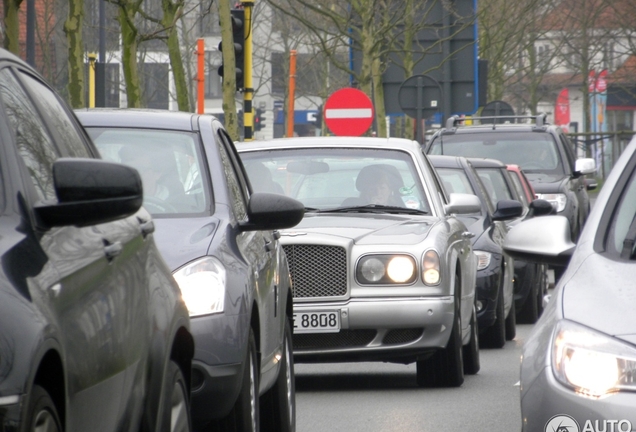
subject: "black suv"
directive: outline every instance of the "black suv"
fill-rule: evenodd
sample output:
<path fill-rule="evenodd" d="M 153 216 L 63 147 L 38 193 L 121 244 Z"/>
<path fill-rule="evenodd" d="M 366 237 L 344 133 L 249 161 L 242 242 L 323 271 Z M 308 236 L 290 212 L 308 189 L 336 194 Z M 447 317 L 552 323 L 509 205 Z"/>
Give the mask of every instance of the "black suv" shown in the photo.
<path fill-rule="evenodd" d="M 589 213 L 590 203 L 587 190 L 595 187 L 592 183 L 588 186 L 583 175 L 594 173 L 596 169 L 594 160 L 587 158 L 577 158 L 576 149 L 559 126 L 545 124 L 545 113 L 535 116 L 477 117 L 471 119 L 479 125 L 461 125 L 465 120 L 455 116 L 448 119 L 445 127 L 436 132 L 424 146 L 425 153 L 432 155 L 447 155 L 498 159 L 507 164 L 515 164 L 521 167 L 531 182 L 537 196 L 550 202 L 559 214 L 567 217 L 570 223 L 572 240 L 576 241 Z"/>

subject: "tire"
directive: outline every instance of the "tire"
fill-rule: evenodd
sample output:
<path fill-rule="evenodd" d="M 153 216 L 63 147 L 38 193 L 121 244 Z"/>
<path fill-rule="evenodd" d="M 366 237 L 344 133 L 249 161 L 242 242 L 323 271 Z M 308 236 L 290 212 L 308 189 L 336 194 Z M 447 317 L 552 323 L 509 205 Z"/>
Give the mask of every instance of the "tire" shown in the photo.
<path fill-rule="evenodd" d="M 480 369 L 479 346 L 479 334 L 475 308 L 473 308 L 473 313 L 471 319 L 471 338 L 468 345 L 463 346 L 463 362 L 464 374 L 471 375 L 477 374 Z"/>
<path fill-rule="evenodd" d="M 28 403 L 28 410 L 26 419 L 26 423 L 22 430 L 26 432 L 35 432 L 43 430 L 47 432 L 62 432 L 62 428 L 57 409 L 52 399 L 47 391 L 42 387 L 36 384 L 33 387 Z"/>
<path fill-rule="evenodd" d="M 178 364 L 172 359 L 169 365 L 167 377 L 166 376 L 167 384 L 165 388 L 162 432 L 189 432 L 192 430 L 190 413 L 189 392 L 185 378 Z"/>
<path fill-rule="evenodd" d="M 260 418 L 259 402 L 258 398 L 259 394 L 259 376 L 260 378 L 255 339 L 252 328 L 250 329 L 247 353 L 244 366 L 244 370 L 241 388 L 239 395 L 230 413 L 216 424 L 211 425 L 211 430 L 227 432 L 259 432 Z"/>
<path fill-rule="evenodd" d="M 506 341 L 512 341 L 516 336 L 516 307 L 513 299 L 511 307 L 508 315 L 505 320 L 505 337 Z"/>
<path fill-rule="evenodd" d="M 289 320 L 286 320 L 283 354 L 280 364 L 280 369 L 277 379 L 272 388 L 267 391 L 260 399 L 260 426 L 261 432 L 295 432 L 296 428 L 295 382 L 294 377 L 294 370 L 292 348 L 292 332 Z"/>
<path fill-rule="evenodd" d="M 525 324 L 535 324 L 540 314 L 539 309 L 539 304 L 542 304 L 542 297 L 541 293 L 543 290 L 542 288 L 545 281 L 544 275 L 540 274 L 536 278 L 529 294 L 521 310 L 518 315 L 518 322 Z"/>
<path fill-rule="evenodd" d="M 437 351 L 429 358 L 425 360 L 418 360 L 416 363 L 416 378 L 418 386 L 423 387 L 458 387 L 462 385 L 464 381 L 464 373 L 460 310 L 459 299 L 461 283 L 458 275 L 456 275 L 455 282 L 455 313 L 453 326 L 449 340 L 446 347 Z"/>
<path fill-rule="evenodd" d="M 481 334 L 480 343 L 481 346 L 489 348 L 502 348 L 505 344 L 506 340 L 505 327 L 505 315 L 503 295 L 503 274 L 502 272 L 501 282 L 499 288 L 496 309 L 496 318 L 494 323 Z"/>

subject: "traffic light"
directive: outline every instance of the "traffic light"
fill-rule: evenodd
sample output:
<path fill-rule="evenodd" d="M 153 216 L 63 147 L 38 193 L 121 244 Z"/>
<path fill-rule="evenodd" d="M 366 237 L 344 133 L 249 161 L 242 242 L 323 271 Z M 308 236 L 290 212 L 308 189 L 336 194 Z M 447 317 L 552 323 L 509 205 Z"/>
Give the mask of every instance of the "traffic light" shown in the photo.
<path fill-rule="evenodd" d="M 258 108 L 256 108 L 254 118 L 254 131 L 259 131 L 263 128 L 265 127 L 265 121 L 266 119 L 264 115 L 265 111 L 265 110 Z"/>
<path fill-rule="evenodd" d="M 244 46 L 245 42 L 244 31 L 245 22 L 244 15 L 245 13 L 243 9 L 231 9 L 231 15 L 233 38 L 233 42 L 235 58 L 235 62 L 236 84 L 237 90 L 242 90 L 244 87 Z M 224 77 L 224 63 L 218 69 L 219 76 Z M 218 50 L 222 52 L 222 42 L 220 42 L 218 46 Z"/>

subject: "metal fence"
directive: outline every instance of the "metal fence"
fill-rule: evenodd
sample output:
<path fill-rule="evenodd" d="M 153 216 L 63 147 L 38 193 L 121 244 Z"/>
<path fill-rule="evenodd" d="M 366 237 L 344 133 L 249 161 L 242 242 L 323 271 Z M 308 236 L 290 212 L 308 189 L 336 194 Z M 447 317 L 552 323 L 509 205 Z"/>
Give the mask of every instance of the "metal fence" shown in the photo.
<path fill-rule="evenodd" d="M 614 132 L 592 133 L 574 133 L 568 134 L 569 138 L 576 146 L 578 155 L 596 159 L 597 169 L 596 178 L 605 179 L 620 156 L 633 137 L 636 133 L 636 131 L 618 131 Z"/>

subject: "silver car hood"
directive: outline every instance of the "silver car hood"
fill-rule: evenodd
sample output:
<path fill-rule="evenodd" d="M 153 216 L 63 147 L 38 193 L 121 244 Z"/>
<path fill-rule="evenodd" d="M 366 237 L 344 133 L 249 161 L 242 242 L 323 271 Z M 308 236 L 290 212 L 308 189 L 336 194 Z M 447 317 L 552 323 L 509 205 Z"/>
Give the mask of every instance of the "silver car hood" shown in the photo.
<path fill-rule="evenodd" d="M 634 305 L 636 305 L 636 265 L 632 262 L 627 262 L 611 260 L 600 254 L 592 252 L 587 257 L 576 261 L 576 269 L 570 269 L 564 277 L 572 275 L 570 279 L 565 281 L 562 294 L 563 314 L 565 318 L 590 327 L 606 334 L 620 338 L 632 343 L 636 343 L 636 314 L 634 314 Z"/>
<path fill-rule="evenodd" d="M 385 244 L 396 244 L 409 245 L 421 243 L 428 235 L 433 224 L 439 220 L 435 217 L 388 214 L 372 214 L 368 213 L 360 214 L 347 213 L 343 214 L 324 214 L 306 213 L 300 224 L 291 229 L 283 231 L 282 235 L 288 238 L 296 236 L 311 234 L 334 236 L 353 240 L 354 243 L 363 245 L 368 244 L 380 245 Z"/>

